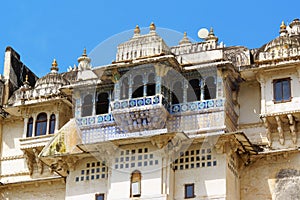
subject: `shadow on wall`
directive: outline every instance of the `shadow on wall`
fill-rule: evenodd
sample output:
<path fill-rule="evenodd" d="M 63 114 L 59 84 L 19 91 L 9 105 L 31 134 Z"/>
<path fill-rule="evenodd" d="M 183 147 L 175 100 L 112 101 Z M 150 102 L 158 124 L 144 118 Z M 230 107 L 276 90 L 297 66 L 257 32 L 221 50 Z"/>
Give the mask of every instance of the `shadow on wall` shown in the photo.
<path fill-rule="evenodd" d="M 299 170 L 291 169 L 281 169 L 276 176 L 276 180 L 274 192 L 273 197 L 273 199 L 277 200 L 290 199 L 297 200 L 295 199 L 300 199 L 300 172 Z"/>

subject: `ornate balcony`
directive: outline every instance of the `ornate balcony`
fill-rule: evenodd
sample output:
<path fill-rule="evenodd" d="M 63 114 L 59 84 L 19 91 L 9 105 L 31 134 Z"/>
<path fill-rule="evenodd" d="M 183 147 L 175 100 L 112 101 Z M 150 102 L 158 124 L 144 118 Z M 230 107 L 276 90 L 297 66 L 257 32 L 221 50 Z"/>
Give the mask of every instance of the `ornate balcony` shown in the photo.
<path fill-rule="evenodd" d="M 138 98 L 122 100 L 118 100 L 111 103 L 112 109 L 112 113 L 117 125 L 125 132 L 137 132 L 158 129 L 164 129 L 166 122 L 168 113 L 167 109 L 168 105 L 167 101 L 163 97 L 163 95 L 157 95 L 153 96 L 150 96 Z"/>

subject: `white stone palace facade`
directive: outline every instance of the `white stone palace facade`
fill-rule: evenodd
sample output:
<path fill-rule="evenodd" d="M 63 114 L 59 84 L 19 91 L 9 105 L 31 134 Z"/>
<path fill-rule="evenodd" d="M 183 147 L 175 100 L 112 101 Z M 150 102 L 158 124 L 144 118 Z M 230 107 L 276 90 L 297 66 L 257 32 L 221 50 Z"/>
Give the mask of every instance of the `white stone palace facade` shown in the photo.
<path fill-rule="evenodd" d="M 177 46 L 168 46 L 157 32 L 155 25 L 151 23 L 148 33 L 142 35 L 138 25 L 135 29 L 132 38 L 117 46 L 115 61 L 105 66 L 92 66 L 90 57 L 84 52 L 78 59 L 78 65 L 66 72 L 59 72 L 56 60 L 49 64 L 50 72 L 41 78 L 37 77 L 28 67 L 23 64 L 18 53 L 10 47 L 5 49 L 4 71 L 0 79 L 0 199 L 9 200 L 23 199 L 110 200 L 181 200 L 185 199 L 198 200 L 218 199 L 235 200 L 264 200 L 268 199 L 281 200 L 300 199 L 300 142 L 298 138 L 300 131 L 300 20 L 296 19 L 289 24 L 281 23 L 278 37 L 256 49 L 239 46 L 226 47 L 217 40 L 212 28 L 202 41 L 193 43 L 188 39 L 186 32 Z"/>

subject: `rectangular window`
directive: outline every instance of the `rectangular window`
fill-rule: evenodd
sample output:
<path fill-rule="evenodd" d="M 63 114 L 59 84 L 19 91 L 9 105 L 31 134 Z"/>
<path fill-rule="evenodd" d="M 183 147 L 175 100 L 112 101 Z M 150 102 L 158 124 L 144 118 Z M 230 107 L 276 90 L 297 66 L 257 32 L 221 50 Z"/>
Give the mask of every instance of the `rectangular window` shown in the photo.
<path fill-rule="evenodd" d="M 195 197 L 194 192 L 194 183 L 190 184 L 185 184 L 184 188 L 185 186 L 185 199 L 188 198 L 194 198 Z"/>
<path fill-rule="evenodd" d="M 286 78 L 284 79 L 278 79 L 273 81 L 273 87 L 274 97 L 274 101 L 275 103 L 279 103 L 291 101 L 291 86 L 290 82 L 291 80 L 290 78 Z"/>
<path fill-rule="evenodd" d="M 95 199 L 96 200 L 104 200 L 104 194 L 96 194 Z"/>

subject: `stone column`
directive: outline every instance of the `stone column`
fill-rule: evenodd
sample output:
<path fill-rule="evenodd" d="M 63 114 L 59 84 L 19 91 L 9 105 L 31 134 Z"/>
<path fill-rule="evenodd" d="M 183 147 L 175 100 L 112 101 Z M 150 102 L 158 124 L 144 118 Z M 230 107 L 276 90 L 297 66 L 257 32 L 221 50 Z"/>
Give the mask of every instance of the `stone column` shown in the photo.
<path fill-rule="evenodd" d="M 183 103 L 186 102 L 187 102 L 187 91 L 188 87 L 190 87 L 189 83 L 188 85 L 189 82 L 185 79 L 184 78 L 183 85 L 183 89 L 182 87 L 183 91 Z"/>
<path fill-rule="evenodd" d="M 201 91 L 200 97 L 200 101 L 203 101 L 204 99 L 205 86 L 205 82 L 204 79 L 200 79 L 200 84 L 199 82 Z"/>
<path fill-rule="evenodd" d="M 28 125 L 28 118 L 26 118 L 28 117 L 24 118 L 24 125 L 23 138 L 26 138 Z M 1 141 L 1 140 L 0 139 L 0 141 Z"/>
<path fill-rule="evenodd" d="M 57 113 L 55 113 L 55 128 L 54 132 L 57 132 L 59 129 L 59 114 Z"/>
<path fill-rule="evenodd" d="M 46 113 L 47 115 L 47 124 L 46 135 L 49 135 L 50 123 L 50 118 L 51 114 L 50 113 Z"/>
<path fill-rule="evenodd" d="M 32 137 L 36 136 L 36 117 L 38 116 L 34 115 L 32 116 L 33 120 L 33 124 L 32 133 Z"/>

